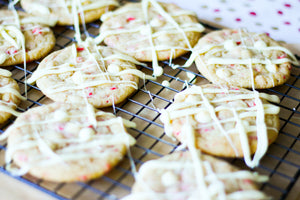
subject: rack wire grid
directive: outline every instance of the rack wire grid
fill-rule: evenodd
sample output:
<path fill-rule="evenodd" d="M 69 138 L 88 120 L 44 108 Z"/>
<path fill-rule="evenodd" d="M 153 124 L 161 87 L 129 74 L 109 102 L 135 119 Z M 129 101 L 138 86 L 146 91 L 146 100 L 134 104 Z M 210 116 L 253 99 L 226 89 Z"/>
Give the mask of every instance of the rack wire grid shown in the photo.
<path fill-rule="evenodd" d="M 148 160 L 158 158 L 174 151 L 178 147 L 179 143 L 168 138 L 164 133 L 163 126 L 159 119 L 159 113 L 158 108 L 164 108 L 171 104 L 174 95 L 184 89 L 187 83 L 192 84 L 196 80 L 198 84 L 208 83 L 204 77 L 197 71 L 194 65 L 189 68 L 182 68 L 172 69 L 167 61 L 159 63 L 164 69 L 164 74 L 155 81 L 148 80 L 140 82 L 138 90 L 124 102 L 115 106 L 115 109 L 105 109 L 136 123 L 138 127 L 129 129 L 129 133 L 135 137 L 137 141 L 136 145 L 130 149 L 134 163 L 137 168 L 143 163 Z M 261 174 L 269 176 L 269 181 L 261 185 L 260 188 L 274 199 L 287 199 L 292 200 L 300 198 L 299 194 L 300 186 L 300 114 L 300 88 L 299 67 L 293 67 L 290 79 L 286 83 L 281 86 L 262 91 L 268 93 L 275 94 L 280 97 L 281 101 L 278 105 L 281 109 L 280 116 L 280 120 L 281 126 L 279 136 L 275 143 L 270 146 L 266 154 L 258 167 L 253 170 Z M 5 168 L 4 157 L 6 146 L 6 141 L 0 141 L 0 171 L 30 186 L 50 195 L 55 199 L 63 199 L 116 200 L 130 193 L 131 187 L 134 182 L 134 180 L 129 159 L 127 155 L 120 164 L 107 174 L 98 179 L 87 182 L 63 183 L 55 183 L 42 180 L 26 175 L 19 177 L 12 176 Z M 24 111 L 32 107 L 42 105 L 51 102 L 35 85 L 28 85 L 25 88 L 25 74 L 29 78 L 33 71 L 37 68 L 39 61 L 28 63 L 26 72 L 21 65 L 7 67 L 12 73 L 14 79 L 18 82 L 23 95 L 27 89 L 28 100 L 22 102 L 18 109 L 20 111 Z M 75 42 L 74 37 L 74 30 L 73 26 L 64 26 L 53 28 L 56 38 L 56 45 L 53 51 L 61 49 Z M 94 37 L 99 33 L 100 21 L 87 24 L 86 28 L 90 36 Z M 243 169 L 248 169 L 245 165 L 243 159 L 230 159 L 229 162 Z M 185 55 L 173 61 L 174 64 L 181 65 L 187 60 L 189 55 Z M 139 66 L 139 69 L 148 74 L 152 74 L 152 69 L 150 64 L 147 66 Z M 9 121 L 1 125 L 1 134 L 11 124 L 14 122 L 13 116 Z M 0 0 L 1 8 L 6 9 L 9 1 Z M 218 28 L 203 24 L 206 28 L 206 33 Z M 168 87 L 161 84 L 163 80 L 169 81 L 170 85 Z"/>

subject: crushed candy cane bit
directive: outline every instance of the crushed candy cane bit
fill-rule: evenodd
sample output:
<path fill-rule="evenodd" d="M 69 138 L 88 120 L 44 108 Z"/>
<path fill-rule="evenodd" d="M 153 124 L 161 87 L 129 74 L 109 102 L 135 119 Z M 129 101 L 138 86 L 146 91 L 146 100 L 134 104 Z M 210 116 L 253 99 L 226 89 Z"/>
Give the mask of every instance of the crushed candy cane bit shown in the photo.
<path fill-rule="evenodd" d="M 27 162 L 28 161 L 28 157 L 26 155 L 22 154 L 18 155 L 18 160 L 22 161 L 23 162 Z"/>
<path fill-rule="evenodd" d="M 93 93 L 91 92 L 89 92 L 87 97 L 89 97 L 93 96 Z"/>
<path fill-rule="evenodd" d="M 133 21 L 137 18 L 132 17 L 128 17 L 126 20 L 128 22 Z"/>
<path fill-rule="evenodd" d="M 12 55 L 17 53 L 19 51 L 17 50 L 8 50 L 7 49 L 6 54 Z"/>
<path fill-rule="evenodd" d="M 287 57 L 287 55 L 285 54 L 282 55 L 277 57 L 277 59 L 282 59 Z"/>
<path fill-rule="evenodd" d="M 111 165 L 108 163 L 106 163 L 105 167 L 107 171 L 110 169 L 111 169 Z"/>
<path fill-rule="evenodd" d="M 246 184 L 253 184 L 253 181 L 249 179 L 246 179 L 242 181 Z"/>
<path fill-rule="evenodd" d="M 204 132 L 208 132 L 214 130 L 213 128 L 204 128 L 203 130 Z"/>
<path fill-rule="evenodd" d="M 162 15 L 158 15 L 158 17 L 160 20 L 164 20 L 164 17 Z"/>
<path fill-rule="evenodd" d="M 177 136 L 181 134 L 181 131 L 178 131 L 173 134 Z"/>
<path fill-rule="evenodd" d="M 88 179 L 87 175 L 80 175 L 79 178 L 79 180 L 86 181 Z"/>
<path fill-rule="evenodd" d="M 63 131 L 64 130 L 64 126 L 60 125 L 58 126 L 58 130 Z"/>
<path fill-rule="evenodd" d="M 256 103 L 254 102 L 247 102 L 248 107 L 255 107 L 256 105 Z"/>
<path fill-rule="evenodd" d="M 37 27 L 33 29 L 32 32 L 34 35 L 42 34 L 42 31 L 40 27 Z"/>
<path fill-rule="evenodd" d="M 257 140 L 258 139 L 257 136 L 249 136 L 249 139 L 252 140 Z"/>
<path fill-rule="evenodd" d="M 76 57 L 76 62 L 79 63 L 83 62 L 83 58 L 81 57 Z"/>
<path fill-rule="evenodd" d="M 77 51 L 79 51 L 79 52 L 84 50 L 84 48 L 82 47 L 77 47 Z"/>

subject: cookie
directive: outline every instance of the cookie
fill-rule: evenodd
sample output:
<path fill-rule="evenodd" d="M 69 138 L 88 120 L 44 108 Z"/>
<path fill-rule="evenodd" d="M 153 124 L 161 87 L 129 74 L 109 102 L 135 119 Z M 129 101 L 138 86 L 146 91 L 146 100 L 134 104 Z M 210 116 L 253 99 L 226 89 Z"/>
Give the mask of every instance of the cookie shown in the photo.
<path fill-rule="evenodd" d="M 46 180 L 58 182 L 85 181 L 96 178 L 107 172 L 120 161 L 125 153 L 127 148 L 135 143 L 135 139 L 128 134 L 125 129 L 122 118 L 113 116 L 115 115 L 95 109 L 90 105 L 59 103 L 54 102 L 50 104 L 33 108 L 28 110 L 20 115 L 13 124 L 5 131 L 8 136 L 8 144 L 5 157 L 7 163 L 14 162 L 20 169 L 9 168 L 14 174 L 23 173 L 21 174 L 29 173 L 34 176 Z"/>
<path fill-rule="evenodd" d="M 24 10 L 29 13 L 34 15 L 53 18 L 57 19 L 57 25 L 74 25 L 73 6 L 76 6 L 76 10 L 80 19 L 80 23 L 82 23 L 81 18 L 83 13 L 85 24 L 99 19 L 102 14 L 115 8 L 120 5 L 117 0 L 89 0 L 79 1 L 81 2 L 80 6 L 76 1 L 66 0 L 21 0 L 21 5 Z"/>
<path fill-rule="evenodd" d="M 258 175 L 257 173 L 253 173 L 244 170 L 240 170 L 226 162 L 211 156 L 195 154 L 195 157 L 189 152 L 176 152 L 174 153 L 155 160 L 148 161 L 142 165 L 136 177 L 136 181 L 133 186 L 131 194 L 121 200 L 150 200 L 154 199 L 159 200 L 197 200 L 201 197 L 200 199 L 218 199 L 255 200 L 269 199 L 265 194 L 257 189 L 256 182 L 266 181 L 267 177 Z"/>
<path fill-rule="evenodd" d="M 53 21 L 34 17 L 30 15 L 20 11 L 17 12 L 18 17 L 15 16 L 13 11 L 7 10 L 0 10 L 0 27 L 1 31 L 0 42 L 0 66 L 6 66 L 20 64 L 24 64 L 24 57 L 26 62 L 37 60 L 47 55 L 51 51 L 55 44 L 55 38 L 52 30 L 48 27 L 47 22 L 49 25 L 53 25 Z M 21 23 L 15 22 L 17 21 Z"/>
<path fill-rule="evenodd" d="M 30 83 L 36 82 L 37 85 L 45 95 L 55 101 L 74 103 L 79 103 L 88 102 L 97 108 L 110 106 L 121 102 L 137 89 L 139 79 L 138 76 L 143 78 L 146 77 L 141 71 L 137 70 L 134 63 L 139 63 L 131 57 L 121 53 L 109 47 L 95 45 L 91 38 L 79 45 L 74 44 L 61 50 L 54 52 L 43 59 L 36 70 L 28 81 Z"/>
<path fill-rule="evenodd" d="M 198 69 L 207 79 L 213 83 L 224 84 L 240 87 L 262 89 L 274 87 L 282 84 L 286 82 L 290 76 L 290 71 L 292 67 L 292 64 L 298 65 L 298 61 L 290 51 L 282 46 L 277 42 L 269 37 L 265 34 L 261 34 L 249 32 L 245 29 L 223 29 L 225 30 L 214 31 L 209 33 L 201 38 L 195 47 L 195 53 L 197 56 L 195 60 Z"/>
<path fill-rule="evenodd" d="M 173 59 L 192 50 L 192 48 L 197 42 L 204 28 L 198 21 L 196 16 L 193 12 L 181 9 L 174 4 L 168 3 L 158 3 L 152 0 L 144 0 L 138 3 L 128 3 L 114 11 L 103 15 L 101 19 L 102 23 L 100 27 L 100 34 L 96 40 L 98 43 L 102 41 L 107 45 L 127 53 L 140 61 L 153 61 L 154 65 L 154 75 L 159 76 L 162 74 L 162 69 L 157 65 L 157 61 Z"/>
<path fill-rule="evenodd" d="M 12 75 L 10 71 L 3 69 L 0 68 L 0 123 L 4 123 L 12 114 L 16 116 L 20 114 L 15 110 L 21 101 L 26 99 L 20 95 L 19 87 L 17 83 L 11 76 Z"/>
<path fill-rule="evenodd" d="M 191 139 L 195 140 L 193 146 L 206 153 L 218 156 L 231 157 L 244 157 L 246 164 L 250 167 L 254 167 L 258 165 L 260 160 L 266 152 L 269 144 L 273 143 L 278 136 L 279 126 L 279 119 L 278 115 L 280 108 L 267 101 L 279 103 L 279 98 L 276 96 L 240 88 L 209 84 L 200 86 L 193 86 L 175 95 L 173 104 L 163 111 L 160 120 L 164 123 L 166 135 L 176 138 L 184 144 L 190 144 Z M 254 154 L 253 160 L 250 156 Z"/>

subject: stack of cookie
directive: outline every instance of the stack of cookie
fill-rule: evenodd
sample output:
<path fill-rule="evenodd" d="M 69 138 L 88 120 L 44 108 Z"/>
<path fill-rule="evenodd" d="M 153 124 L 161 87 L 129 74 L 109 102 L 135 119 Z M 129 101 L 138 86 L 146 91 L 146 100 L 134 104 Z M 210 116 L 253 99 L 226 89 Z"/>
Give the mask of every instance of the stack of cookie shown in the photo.
<path fill-rule="evenodd" d="M 21 114 L 2 136 L 8 136 L 8 145 L 6 153 L 7 167 L 16 175 L 29 173 L 37 177 L 52 181 L 87 181 L 98 177 L 109 170 L 121 160 L 126 151 L 136 141 L 127 132 L 125 128 L 135 126 L 129 122 L 97 109 L 116 105 L 123 101 L 138 88 L 139 79 L 154 79 L 163 74 L 163 68 L 159 66 L 159 61 L 168 60 L 171 65 L 173 59 L 190 52 L 190 57 L 186 65 L 191 64 L 194 60 L 198 69 L 212 84 L 192 86 L 175 95 L 173 104 L 165 109 L 161 109 L 161 120 L 164 125 L 166 134 L 177 139 L 188 148 L 188 152 L 177 152 L 163 158 L 145 163 L 137 175 L 132 194 L 123 199 L 182 199 L 197 200 L 200 196 L 206 199 L 267 199 L 266 195 L 256 189 L 255 182 L 266 181 L 266 177 L 245 171 L 240 171 L 223 160 L 203 154 L 209 154 L 220 157 L 243 157 L 247 165 L 252 168 L 258 166 L 260 160 L 265 154 L 269 145 L 275 141 L 279 130 L 279 108 L 271 103 L 279 103 L 279 97 L 256 91 L 282 84 L 289 78 L 292 65 L 299 63 L 290 51 L 264 34 L 251 33 L 244 29 L 214 31 L 200 38 L 204 28 L 198 21 L 196 15 L 173 4 L 159 3 L 154 0 L 143 0 L 137 3 L 128 3 L 113 11 L 119 5 L 117 1 L 80 1 L 21 0 L 21 6 L 31 15 L 11 10 L 11 20 L 1 24 L 1 34 L 7 43 L 0 59 L 2 66 L 24 63 L 44 57 L 37 69 L 28 80 L 29 84 L 36 83 L 44 94 L 55 102 L 41 107 L 31 109 Z M 74 25 L 77 43 L 46 56 L 54 45 L 55 39 L 51 30 L 35 16 L 48 16 L 56 21 L 58 25 Z M 95 20 L 101 17 L 102 22 L 99 35 L 95 38 L 88 37 L 82 41 L 79 26 Z M 137 70 L 136 65 L 146 65 L 140 62 L 152 62 L 153 72 L 152 77 Z M 15 86 L 9 91 L 15 98 L 22 99 Z M 13 103 L 15 108 L 18 102 L 5 97 L 9 103 Z M 7 72 L 1 71 L 1 76 L 11 76 Z"/>

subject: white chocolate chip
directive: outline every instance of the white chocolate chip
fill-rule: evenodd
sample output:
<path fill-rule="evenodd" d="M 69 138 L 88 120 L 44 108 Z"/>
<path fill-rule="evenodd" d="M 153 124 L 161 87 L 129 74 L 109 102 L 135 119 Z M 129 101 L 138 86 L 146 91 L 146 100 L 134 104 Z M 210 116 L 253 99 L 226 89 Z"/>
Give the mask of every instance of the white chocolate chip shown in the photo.
<path fill-rule="evenodd" d="M 161 180 L 162 184 L 166 187 L 172 186 L 177 184 L 178 180 L 178 176 L 172 172 L 170 171 L 165 172 L 161 177 Z"/>
<path fill-rule="evenodd" d="M 150 35 L 151 33 L 151 29 L 146 25 L 142 26 L 141 26 L 140 30 L 140 34 L 145 35 Z"/>
<path fill-rule="evenodd" d="M 41 14 L 45 16 L 46 15 L 50 15 L 50 11 L 49 8 L 41 3 L 31 3 L 29 11 L 29 13 L 36 13 Z"/>
<path fill-rule="evenodd" d="M 56 110 L 54 113 L 54 115 L 53 119 L 57 120 L 58 121 L 63 122 L 68 121 L 70 117 L 66 111 L 59 109 L 60 110 Z"/>
<path fill-rule="evenodd" d="M 201 111 L 195 115 L 195 120 L 201 123 L 207 123 L 211 121 L 212 119 L 209 112 L 205 110 Z"/>
<path fill-rule="evenodd" d="M 248 107 L 246 103 L 245 102 L 240 100 L 241 101 L 233 101 L 228 103 L 229 106 L 236 109 L 243 108 L 244 108 Z"/>
<path fill-rule="evenodd" d="M 160 42 L 165 43 L 171 41 L 169 40 L 173 40 L 172 39 L 168 33 L 164 33 L 164 34 L 159 35 L 159 37 L 157 37 L 158 42 Z"/>
<path fill-rule="evenodd" d="M 119 65 L 115 64 L 111 63 L 113 64 L 108 65 L 107 70 L 108 72 L 113 74 L 116 73 L 120 72 L 121 71 L 121 67 Z"/>
<path fill-rule="evenodd" d="M 233 117 L 233 112 L 228 110 L 220 110 L 220 108 L 218 107 L 215 108 L 221 111 L 218 112 L 218 118 L 222 120 L 224 119 L 228 119 Z"/>
<path fill-rule="evenodd" d="M 236 42 L 232 40 L 227 40 L 224 42 L 224 46 L 225 50 L 231 51 L 229 50 L 231 50 L 237 46 Z"/>
<path fill-rule="evenodd" d="M 74 134 L 78 133 L 79 129 L 80 131 L 81 125 L 77 123 L 68 123 L 66 124 L 64 129 L 66 133 Z"/>
<path fill-rule="evenodd" d="M 254 44 L 254 47 L 259 50 L 260 49 L 262 49 L 268 46 L 266 44 L 264 41 L 260 40 L 258 42 L 257 40 Z"/>
<path fill-rule="evenodd" d="M 77 71 L 72 75 L 72 79 L 74 83 L 79 84 L 83 83 L 84 79 L 83 78 L 82 72 L 81 71 Z"/>
<path fill-rule="evenodd" d="M 161 20 L 157 18 L 155 18 L 150 21 L 150 25 L 153 27 L 160 27 L 164 25 L 164 22 Z"/>
<path fill-rule="evenodd" d="M 200 96 L 192 95 L 188 95 L 188 96 L 185 100 L 185 102 L 190 103 L 194 103 L 201 100 Z"/>
<path fill-rule="evenodd" d="M 223 78 L 230 77 L 232 74 L 229 70 L 225 69 L 217 69 L 216 71 L 216 75 L 221 78 Z"/>
<path fill-rule="evenodd" d="M 266 64 L 266 68 L 269 72 L 274 73 L 278 72 L 277 71 L 277 65 L 276 64 L 268 63 Z"/>
<path fill-rule="evenodd" d="M 250 123 L 248 121 L 244 120 L 242 122 L 244 127 L 247 129 L 250 125 Z"/>
<path fill-rule="evenodd" d="M 242 50 L 241 51 L 241 57 L 244 59 L 251 58 L 252 56 L 252 52 L 250 50 L 244 49 Z"/>
<path fill-rule="evenodd" d="M 79 135 L 78 135 L 80 140 L 85 141 L 86 141 L 90 140 L 95 133 L 95 131 L 91 128 L 82 128 L 79 133 Z"/>
<path fill-rule="evenodd" d="M 176 93 L 174 97 L 175 101 L 181 102 L 184 102 L 186 98 L 186 96 L 181 94 L 182 93 L 177 93 L 177 95 Z"/>

